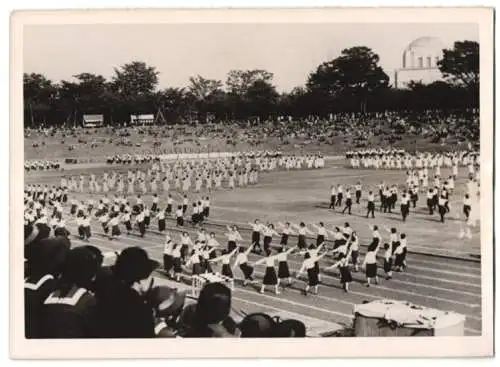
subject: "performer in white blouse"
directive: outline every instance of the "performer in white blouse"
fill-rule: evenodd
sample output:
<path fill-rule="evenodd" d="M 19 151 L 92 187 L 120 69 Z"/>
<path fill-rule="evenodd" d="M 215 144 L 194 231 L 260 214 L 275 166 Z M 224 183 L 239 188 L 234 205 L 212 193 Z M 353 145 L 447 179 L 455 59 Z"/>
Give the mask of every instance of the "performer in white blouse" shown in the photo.
<path fill-rule="evenodd" d="M 275 290 L 275 294 L 280 294 L 278 287 L 278 280 L 275 268 L 275 262 L 277 258 L 277 255 L 273 255 L 273 250 L 267 254 L 267 256 L 255 262 L 255 266 L 265 263 L 266 267 L 265 273 L 260 291 L 260 293 L 264 293 L 266 286 L 274 286 Z"/>
<path fill-rule="evenodd" d="M 227 228 L 228 232 L 225 233 L 225 235 L 228 239 L 227 248 L 230 252 L 234 250 L 237 246 L 237 242 L 243 240 L 240 234 L 237 229 L 237 227 L 233 225 L 234 226 L 229 226 L 225 227 Z"/>
<path fill-rule="evenodd" d="M 233 265 L 233 272 L 238 265 L 244 276 L 244 280 L 243 285 L 246 286 L 249 282 L 253 282 L 254 280 L 252 276 L 254 268 L 249 264 L 248 257 L 249 254 L 252 250 L 253 244 L 246 249 L 242 247 L 239 248 L 239 252 Z"/>
<path fill-rule="evenodd" d="M 268 224 L 267 226 L 263 226 L 262 229 L 264 240 L 263 239 L 264 250 L 266 254 L 271 251 L 270 250 L 273 235 L 279 236 L 279 233 L 276 232 L 273 224 Z"/>
<path fill-rule="evenodd" d="M 290 225 L 297 230 L 298 234 L 298 241 L 297 246 L 299 249 L 303 249 L 307 248 L 306 239 L 306 234 L 313 235 L 315 234 L 309 230 L 306 226 L 304 222 L 301 222 L 298 226 L 294 224 Z"/>
<path fill-rule="evenodd" d="M 328 253 L 324 251 L 323 255 L 315 252 L 309 251 L 305 254 L 305 259 L 300 269 L 297 274 L 296 278 L 299 279 L 301 274 L 305 271 L 307 271 L 308 277 L 308 282 L 304 290 L 304 294 L 305 292 L 306 296 L 312 286 L 314 294 L 318 294 L 318 287 L 320 279 L 319 278 L 319 273 L 318 269 L 316 265 L 322 257 L 323 257 Z"/>
<path fill-rule="evenodd" d="M 285 246 L 289 245 L 288 244 L 288 242 L 289 236 L 294 234 L 294 232 L 291 227 L 290 222 L 287 222 L 284 224 L 280 222 L 277 222 L 278 226 L 281 227 L 281 236 L 280 245 Z"/>
<path fill-rule="evenodd" d="M 287 256 L 297 249 L 293 247 L 287 250 L 285 247 L 281 247 L 277 256 L 278 266 L 278 278 L 277 285 L 279 286 L 282 280 L 288 279 L 288 285 L 291 285 L 292 282 L 288 264 L 287 260 Z"/>
<path fill-rule="evenodd" d="M 210 262 L 215 263 L 221 262 L 222 264 L 221 274 L 226 277 L 233 280 L 234 276 L 230 265 L 230 261 L 232 257 L 236 252 L 238 248 L 234 248 L 231 252 L 224 250 L 223 255 L 220 256 L 214 259 L 210 260 Z"/>
<path fill-rule="evenodd" d="M 319 222 L 319 226 L 312 224 L 313 227 L 317 230 L 316 245 L 317 246 L 329 239 L 328 238 L 327 230 L 324 225 L 324 222 Z"/>

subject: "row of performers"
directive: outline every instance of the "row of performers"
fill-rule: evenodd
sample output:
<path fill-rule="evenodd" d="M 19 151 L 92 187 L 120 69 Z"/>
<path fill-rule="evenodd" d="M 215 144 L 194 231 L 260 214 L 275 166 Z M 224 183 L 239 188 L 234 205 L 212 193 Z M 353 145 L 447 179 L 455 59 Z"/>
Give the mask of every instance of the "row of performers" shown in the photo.
<path fill-rule="evenodd" d="M 30 162 L 26 162 L 24 163 L 24 167 L 25 171 L 29 172 L 30 171 L 37 171 L 58 170 L 62 167 L 59 161 L 32 161 Z"/>
<path fill-rule="evenodd" d="M 292 284 L 292 277 L 286 257 L 291 254 L 304 255 L 304 260 L 296 276 L 298 280 L 303 273 L 307 273 L 308 281 L 304 291 L 306 295 L 312 287 L 316 295 L 318 291 L 318 286 L 321 280 L 319 260 L 329 254 L 335 259 L 335 263 L 322 269 L 324 271 L 330 271 L 337 268 L 340 274 L 340 281 L 345 292 L 349 291 L 349 285 L 352 281 L 351 264 L 355 272 L 359 270 L 359 242 L 354 231 L 340 246 L 331 250 L 325 248 L 325 244 L 321 243 L 317 246 L 311 245 L 307 248 L 280 246 L 276 249 L 272 248 L 265 252 L 263 257 L 253 263 L 249 261 L 248 256 L 255 248 L 255 243 L 247 248 L 228 245 L 228 249 L 223 250 L 219 256 L 215 255 L 216 247 L 197 241 L 190 252 L 184 243 L 174 243 L 168 235 L 163 253 L 164 269 L 168 276 L 179 281 L 185 268 L 192 267 L 191 274 L 196 275 L 207 272 L 213 272 L 212 264 L 217 263 L 222 265 L 221 274 L 228 278 L 233 279 L 235 270 L 238 266 L 244 276 L 244 285 L 255 282 L 253 276 L 255 267 L 264 263 L 266 268 L 259 292 L 264 293 L 266 287 L 274 287 L 275 293 L 279 294 L 279 285 Z M 395 245 L 384 244 L 384 272 L 387 279 L 391 279 L 393 267 L 397 271 L 403 271 L 406 267 L 406 256 L 407 252 L 405 235 L 401 234 L 401 240 Z M 366 286 L 370 286 L 372 281 L 379 283 L 378 273 L 377 254 L 381 246 L 380 238 L 374 238 L 369 246 L 362 265 L 365 270 L 366 278 Z M 231 258 L 236 255 L 235 261 L 231 264 Z"/>

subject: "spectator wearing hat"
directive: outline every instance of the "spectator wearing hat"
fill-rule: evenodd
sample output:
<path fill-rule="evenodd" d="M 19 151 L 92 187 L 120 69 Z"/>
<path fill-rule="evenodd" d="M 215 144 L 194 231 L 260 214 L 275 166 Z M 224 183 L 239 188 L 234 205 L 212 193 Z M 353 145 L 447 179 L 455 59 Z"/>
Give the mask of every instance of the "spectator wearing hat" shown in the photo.
<path fill-rule="evenodd" d="M 28 272 L 26 273 L 24 286 L 25 300 L 25 335 L 27 339 L 42 337 L 43 303 L 46 298 L 53 292 L 56 286 L 56 280 L 60 273 L 64 262 L 65 257 L 70 248 L 69 240 L 65 238 L 44 239 L 32 249 L 30 258 L 27 260 L 28 264 Z"/>
<path fill-rule="evenodd" d="M 199 338 L 203 337 L 207 338 L 218 337 L 220 338 L 235 337 L 234 322 L 229 316 L 231 308 L 231 292 L 228 287 L 221 283 L 208 283 L 201 291 L 191 319 L 184 336 L 190 338 Z"/>
<path fill-rule="evenodd" d="M 90 290 L 93 288 L 92 284 L 101 265 L 102 257 L 98 256 L 94 250 L 83 246 L 70 250 L 66 257 L 60 277 L 55 288 L 44 301 L 43 312 L 43 333 L 45 338 L 91 338 L 96 336 L 96 316 L 95 312 L 96 298 Z"/>
<path fill-rule="evenodd" d="M 150 259 L 145 251 L 138 247 L 130 247 L 123 250 L 118 256 L 116 262 L 111 268 L 111 272 L 103 274 L 99 282 L 99 287 L 96 291 L 97 305 L 97 317 L 99 325 L 98 332 L 98 337 L 103 338 L 150 338 L 155 337 L 155 322 L 153 314 L 153 307 L 148 300 L 149 293 L 153 284 L 152 272 L 160 265 L 155 261 Z"/>

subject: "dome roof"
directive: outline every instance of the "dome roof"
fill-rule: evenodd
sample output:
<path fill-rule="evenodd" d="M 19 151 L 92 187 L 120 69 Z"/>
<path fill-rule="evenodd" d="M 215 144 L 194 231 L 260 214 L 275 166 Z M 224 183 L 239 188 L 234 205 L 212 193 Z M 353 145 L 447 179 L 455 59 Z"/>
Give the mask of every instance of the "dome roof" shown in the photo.
<path fill-rule="evenodd" d="M 415 49 L 420 48 L 431 49 L 440 51 L 445 48 L 444 44 L 437 38 L 433 37 L 429 37 L 425 36 L 427 37 L 421 37 L 413 41 L 407 46 L 406 51 Z"/>

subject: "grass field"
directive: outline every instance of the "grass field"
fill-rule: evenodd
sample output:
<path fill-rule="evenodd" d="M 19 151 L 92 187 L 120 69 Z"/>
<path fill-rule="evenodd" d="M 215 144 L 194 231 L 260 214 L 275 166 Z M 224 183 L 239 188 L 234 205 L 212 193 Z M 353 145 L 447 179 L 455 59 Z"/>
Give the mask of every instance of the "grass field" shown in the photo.
<path fill-rule="evenodd" d="M 329 189 L 331 184 L 354 185 L 359 179 L 366 190 L 384 180 L 388 183 L 404 183 L 404 172 L 393 171 L 356 170 L 345 168 L 343 160 L 328 160 L 326 169 L 261 174 L 259 184 L 249 188 L 239 188 L 233 191 L 223 190 L 211 193 L 211 219 L 205 226 L 208 231 L 215 231 L 219 242 L 225 243 L 223 224 L 233 223 L 240 224 L 240 229 L 245 241 L 250 242 L 250 232 L 245 223 L 258 218 L 262 221 L 285 221 L 313 223 L 323 221 L 327 227 L 341 226 L 347 221 L 361 236 L 361 244 L 366 245 L 370 239 L 369 224 L 393 227 L 407 234 L 409 254 L 408 258 L 409 270 L 404 273 L 396 273 L 393 279 L 367 289 L 363 285 L 364 277 L 363 273 L 354 273 L 355 282 L 351 286 L 351 293 L 345 294 L 339 286 L 337 273 L 324 274 L 319 296 L 305 296 L 300 293 L 305 283 L 297 281 L 278 296 L 270 293 L 260 294 L 252 286 L 243 287 L 239 282 L 233 294 L 235 307 L 247 311 L 262 311 L 302 319 L 310 327 L 337 328 L 339 323 L 349 323 L 352 316 L 353 306 L 365 300 L 384 298 L 410 301 L 420 305 L 458 312 L 467 316 L 466 335 L 477 335 L 481 333 L 481 266 L 479 262 L 480 246 L 478 229 L 474 229 L 472 240 L 459 240 L 457 235 L 464 218 L 450 218 L 443 224 L 438 222 L 438 216 L 430 217 L 426 213 L 424 199 L 421 198 L 416 210 L 412 210 L 407 222 L 402 223 L 398 208 L 394 214 L 376 213 L 376 219 L 365 219 L 366 201 L 357 206 L 354 203 L 352 216 L 328 209 Z M 163 237 L 153 231 L 156 227 L 154 223 L 145 238 L 124 235 L 118 240 L 110 241 L 100 233 L 100 225 L 93 226 L 94 234 L 90 242 L 106 251 L 114 250 L 133 245 L 143 246 L 154 258 L 160 260 L 163 247 Z M 61 172 L 30 172 L 25 177 L 26 183 L 59 183 Z M 465 169 L 461 168 L 456 191 L 451 200 L 452 215 L 460 207 L 466 174 Z M 290 265 L 293 271 L 297 271 L 302 260 L 292 255 Z M 90 171 L 100 173 L 111 168 L 95 167 L 80 172 L 87 175 Z M 81 174 L 77 167 L 66 166 L 65 174 Z M 67 219 L 71 233 L 76 233 L 75 223 Z M 74 194 L 77 199 L 89 199 L 91 194 Z M 173 221 L 168 221 L 168 227 L 177 235 Z M 257 267 L 257 279 L 263 276 L 263 268 Z M 82 245 L 76 237 L 72 239 L 73 245 Z M 165 194 L 160 197 L 160 204 L 165 205 Z M 185 227 L 191 234 L 195 233 L 193 228 Z M 333 261 L 328 258 L 323 262 L 330 265 Z M 189 284 L 189 272 L 183 281 Z M 179 194 L 175 194 L 173 199 L 180 200 Z M 201 194 L 191 194 L 194 199 Z M 448 175 L 447 171 L 443 170 L 443 176 Z M 242 276 L 237 269 L 237 278 Z"/>
<path fill-rule="evenodd" d="M 156 137 L 151 134 L 139 134 L 137 130 L 129 129 L 131 136 L 122 138 L 108 128 L 82 130 L 74 136 L 68 134 L 64 135 L 60 132 L 56 133 L 52 136 L 33 132 L 30 136 L 25 138 L 25 159 L 53 159 L 76 158 L 95 161 L 101 161 L 108 156 L 116 154 L 154 154 L 163 151 L 184 153 L 189 152 L 224 152 L 258 150 L 276 150 L 296 154 L 302 154 L 314 152 L 320 152 L 325 155 L 338 155 L 354 148 L 349 135 L 340 135 L 331 137 L 324 141 L 316 140 L 312 141 L 300 137 L 281 140 L 275 137 L 266 137 L 259 145 L 251 144 L 243 135 L 243 129 L 232 134 L 230 139 L 220 136 L 190 136 L 172 141 L 173 131 L 165 128 L 157 127 L 152 127 L 150 131 L 158 136 Z M 415 135 L 403 137 L 394 144 L 394 148 L 399 148 L 411 151 L 416 149 L 422 151 L 445 151 L 461 148 L 452 142 L 448 144 L 432 143 L 427 139 Z M 373 136 L 366 141 L 367 147 L 377 148 L 382 146 L 387 147 L 387 143 L 383 141 L 377 136 Z M 118 143 L 125 139 L 134 143 L 129 146 L 118 145 Z M 97 148 L 92 148 L 91 143 L 97 144 Z M 153 148 L 155 142 L 162 144 Z M 74 150 L 69 150 L 69 146 L 74 146 Z M 33 147 L 36 143 L 39 147 Z"/>

